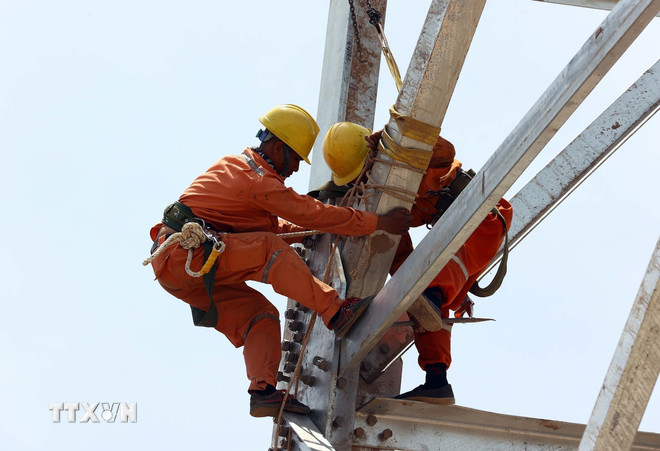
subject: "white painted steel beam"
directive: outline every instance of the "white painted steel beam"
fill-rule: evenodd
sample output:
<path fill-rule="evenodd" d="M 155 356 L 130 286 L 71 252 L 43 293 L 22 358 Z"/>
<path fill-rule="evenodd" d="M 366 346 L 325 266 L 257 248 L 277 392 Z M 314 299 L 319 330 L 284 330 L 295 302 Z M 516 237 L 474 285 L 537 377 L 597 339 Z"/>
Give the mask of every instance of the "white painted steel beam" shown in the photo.
<path fill-rule="evenodd" d="M 312 152 L 312 165 L 309 182 L 309 191 L 313 190 L 330 179 L 331 172 L 325 163 L 322 156 L 322 139 L 331 125 L 342 120 L 346 113 L 346 100 L 352 56 L 350 30 L 349 7 L 348 2 L 340 0 L 330 0 L 320 89 L 319 94 L 319 102 L 316 120 L 319 125 L 320 132 Z"/>
<path fill-rule="evenodd" d="M 506 192 L 566 120 L 657 13 L 660 9 L 660 0 L 623 1 L 617 5 L 487 162 L 454 203 L 443 216 L 443 220 L 437 223 L 376 297 L 357 327 L 353 328 L 342 340 L 342 365 L 347 368 L 357 365 L 378 340 L 401 315 L 456 252 L 496 203 Z"/>
<path fill-rule="evenodd" d="M 628 449 L 633 441 L 660 371 L 660 241 L 658 241 L 619 342 L 580 445 L 580 450 L 599 450 Z"/>
<path fill-rule="evenodd" d="M 294 444 L 290 449 L 302 451 L 334 451 L 335 449 L 331 444 L 316 427 L 308 416 L 288 413 L 284 413 L 283 417 L 287 422 L 289 426 L 295 435 L 292 438 Z"/>
<path fill-rule="evenodd" d="M 512 249 L 549 215 L 552 211 L 617 150 L 645 123 L 660 109 L 660 60 L 648 70 L 543 169 L 510 200 L 515 215 L 509 233 L 509 249 Z M 501 259 L 501 250 L 488 268 L 494 267 Z"/>
<path fill-rule="evenodd" d="M 433 0 L 430 6 L 395 106 L 398 112 L 438 128 L 442 123 L 483 9 L 486 0 Z M 368 237 L 348 237 L 342 253 L 347 271 L 351 277 L 348 296 L 364 297 L 378 292 L 385 282 L 400 237 L 378 231 Z M 422 174 L 410 167 L 393 166 L 377 161 L 371 169 L 371 175 L 375 184 L 402 189 L 414 194 L 418 189 Z M 410 208 L 413 203 L 375 190 L 369 201 L 367 210 L 381 214 L 385 213 L 396 207 Z M 431 152 L 433 145 L 402 136 L 395 121 L 391 119 L 387 125 L 387 129 L 395 142 L 407 148 L 413 148 Z M 392 161 L 389 156 L 380 151 L 376 157 L 383 160 Z"/>
<path fill-rule="evenodd" d="M 534 1 L 559 4 L 571 6 L 576 6 L 604 10 L 610 10 L 617 4 L 618 0 L 534 0 Z"/>
<path fill-rule="evenodd" d="M 426 403 L 382 398 L 376 398 L 357 412 L 355 428 L 360 429 L 354 441 L 355 445 L 370 449 L 389 449 L 419 451 L 470 450 L 576 450 L 586 426 L 580 424 L 500 414 L 457 406 L 443 406 Z M 646 433 L 638 433 L 633 447 L 625 448 L 612 447 L 607 450 L 624 449 L 643 450 L 660 449 L 660 434 Z"/>

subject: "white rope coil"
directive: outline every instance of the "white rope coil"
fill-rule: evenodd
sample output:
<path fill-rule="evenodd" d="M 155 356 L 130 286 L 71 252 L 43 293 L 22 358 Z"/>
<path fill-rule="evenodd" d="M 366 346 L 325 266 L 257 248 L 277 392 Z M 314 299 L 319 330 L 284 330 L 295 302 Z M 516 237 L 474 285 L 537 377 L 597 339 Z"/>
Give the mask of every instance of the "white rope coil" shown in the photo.
<path fill-rule="evenodd" d="M 193 277 L 201 277 L 208 272 L 220 253 L 224 252 L 225 244 L 221 241 L 217 241 L 214 245 L 213 250 L 211 255 L 200 271 L 192 271 L 190 267 L 193 256 L 193 251 L 201 246 L 207 240 L 207 236 L 199 223 L 193 222 L 188 222 L 182 227 L 182 231 L 172 234 L 150 257 L 143 261 L 144 266 L 148 265 L 166 249 L 175 243 L 179 243 L 183 249 L 189 250 L 185 266 L 186 273 Z"/>

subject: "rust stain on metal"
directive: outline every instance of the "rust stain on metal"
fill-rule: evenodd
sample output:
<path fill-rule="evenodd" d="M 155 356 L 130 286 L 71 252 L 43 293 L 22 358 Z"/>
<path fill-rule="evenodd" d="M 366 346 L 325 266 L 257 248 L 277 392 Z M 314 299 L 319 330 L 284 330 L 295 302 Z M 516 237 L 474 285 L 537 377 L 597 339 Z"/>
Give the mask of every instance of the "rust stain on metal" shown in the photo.
<path fill-rule="evenodd" d="M 621 125 L 618 121 L 611 127 L 614 131 L 615 130 L 621 127 Z"/>
<path fill-rule="evenodd" d="M 371 249 L 374 254 L 383 254 L 389 251 L 394 245 L 394 241 L 385 234 L 379 234 L 374 237 L 371 243 Z"/>
<path fill-rule="evenodd" d="M 355 45 L 348 49 L 351 55 L 350 75 L 346 103 L 345 116 L 343 120 L 354 122 L 367 127 L 373 127 L 373 120 L 375 100 L 377 92 L 378 76 L 380 64 L 380 48 L 375 29 L 367 22 L 358 24 L 359 33 L 361 37 L 361 44 L 359 48 Z M 361 57 L 356 53 L 361 49 Z"/>
<path fill-rule="evenodd" d="M 614 431 L 618 425 L 619 424 L 620 414 L 621 413 L 617 412 L 613 415 L 612 422 L 612 424 L 610 428 L 611 431 Z"/>
<path fill-rule="evenodd" d="M 599 27 L 596 32 L 595 35 L 596 40 L 603 32 L 604 31 L 602 27 Z"/>
<path fill-rule="evenodd" d="M 554 422 L 550 420 L 539 420 L 539 424 L 544 427 L 549 428 L 554 430 L 558 430 L 559 428 L 559 426 Z"/>

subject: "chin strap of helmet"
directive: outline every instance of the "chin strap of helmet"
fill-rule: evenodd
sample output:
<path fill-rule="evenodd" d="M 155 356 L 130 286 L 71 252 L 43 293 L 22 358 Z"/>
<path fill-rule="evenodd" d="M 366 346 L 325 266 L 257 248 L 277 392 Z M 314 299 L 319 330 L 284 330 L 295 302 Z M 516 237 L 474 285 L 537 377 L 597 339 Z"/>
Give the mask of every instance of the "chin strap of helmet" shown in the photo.
<path fill-rule="evenodd" d="M 290 153 L 291 149 L 288 145 L 284 144 L 284 167 L 280 175 L 285 178 L 288 177 L 289 173 L 290 163 L 291 158 Z"/>

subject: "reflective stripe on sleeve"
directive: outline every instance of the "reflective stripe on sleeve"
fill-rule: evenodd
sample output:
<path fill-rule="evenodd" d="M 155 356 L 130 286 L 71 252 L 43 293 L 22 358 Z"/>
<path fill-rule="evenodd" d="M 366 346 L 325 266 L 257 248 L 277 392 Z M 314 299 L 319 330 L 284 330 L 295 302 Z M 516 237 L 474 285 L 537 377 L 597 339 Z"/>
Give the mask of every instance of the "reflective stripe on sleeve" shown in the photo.
<path fill-rule="evenodd" d="M 452 260 L 458 264 L 462 271 L 466 281 L 468 280 L 469 276 L 468 272 L 464 264 L 460 259 L 460 258 L 455 255 L 450 259 Z"/>
<path fill-rule="evenodd" d="M 249 166 L 262 177 L 265 173 L 265 171 L 251 158 L 247 155 L 245 154 L 241 154 L 241 155 L 246 161 Z"/>

